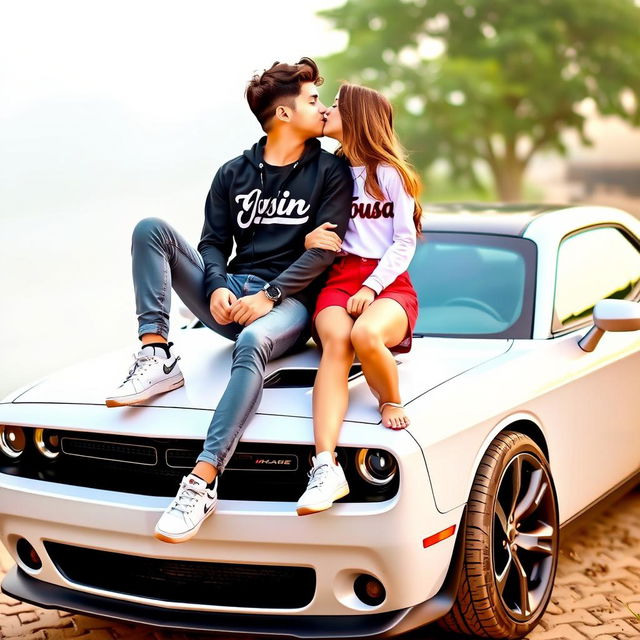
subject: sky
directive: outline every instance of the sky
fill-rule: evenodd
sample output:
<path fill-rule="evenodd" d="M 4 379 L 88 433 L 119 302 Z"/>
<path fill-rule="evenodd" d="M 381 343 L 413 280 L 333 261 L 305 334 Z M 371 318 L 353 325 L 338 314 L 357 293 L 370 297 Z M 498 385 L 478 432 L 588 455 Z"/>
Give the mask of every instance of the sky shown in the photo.
<path fill-rule="evenodd" d="M 137 347 L 129 250 L 131 229 L 141 217 L 158 216 L 170 221 L 195 245 L 202 225 L 204 199 L 217 167 L 252 144 L 262 133 L 243 99 L 247 80 L 277 60 L 294 62 L 303 56 L 317 57 L 343 48 L 347 37 L 331 30 L 315 11 L 341 4 L 341 0 L 280 1 L 276 4 L 252 0 L 227 3 L 193 0 L 178 3 L 161 0 L 55 0 L 0 0 L 0 285 L 2 293 L 0 320 L 0 398 L 12 389 L 78 360 L 124 346 Z M 328 79 L 320 94 L 331 101 L 339 81 Z M 129 360 L 122 362 L 125 376 Z"/>
<path fill-rule="evenodd" d="M 190 0 L 180 3 L 157 0 L 114 0 L 107 2 L 91 0 L 59 0 L 55 2 L 23 0 L 0 3 L 0 50 L 4 63 L 0 69 L 0 82 L 3 92 L 0 115 L 5 116 L 31 107 L 37 102 L 54 98 L 77 101 L 99 99 L 114 101 L 133 113 L 155 122 L 180 122 L 220 102 L 228 104 L 238 101 L 232 89 L 243 90 L 246 74 L 271 62 L 273 58 L 292 59 L 312 49 L 315 56 L 327 53 L 344 43 L 343 35 L 330 33 L 326 24 L 314 15 L 316 10 L 338 4 L 335 0 L 304 2 L 282 0 L 276 5 L 253 0 L 230 3 Z"/>

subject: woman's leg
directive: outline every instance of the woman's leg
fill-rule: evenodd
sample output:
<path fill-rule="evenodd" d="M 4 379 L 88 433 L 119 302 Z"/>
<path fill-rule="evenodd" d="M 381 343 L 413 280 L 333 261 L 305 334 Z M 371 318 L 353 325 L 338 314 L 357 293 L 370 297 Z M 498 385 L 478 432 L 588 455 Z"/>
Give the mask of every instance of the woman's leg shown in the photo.
<path fill-rule="evenodd" d="M 354 322 L 343 307 L 332 306 L 324 309 L 317 316 L 315 326 L 322 345 L 322 356 L 313 390 L 313 418 L 316 453 L 335 450 L 339 434 L 348 405 L 348 376 L 354 357 L 354 352 L 350 337 Z"/>
<path fill-rule="evenodd" d="M 306 489 L 298 501 L 296 511 L 300 516 L 316 513 L 330 508 L 334 502 L 349 493 L 349 487 L 342 469 L 336 460 L 334 454 L 343 420 L 348 404 L 348 374 L 353 361 L 354 353 L 350 340 L 350 333 L 353 326 L 353 320 L 342 307 L 332 306 L 322 310 L 316 318 L 315 326 L 322 346 L 322 355 L 313 391 L 313 418 L 316 453 Z"/>
<path fill-rule="evenodd" d="M 405 311 L 397 301 L 387 298 L 381 298 L 374 301 L 355 322 L 351 334 L 351 340 L 357 355 L 362 365 L 362 370 L 369 385 L 381 404 L 388 402 L 401 403 L 396 362 L 389 349 L 403 341 L 408 328 L 408 319 Z M 409 420 L 403 409 L 387 406 L 382 409 L 382 424 L 388 428 L 400 429 L 408 426 Z"/>

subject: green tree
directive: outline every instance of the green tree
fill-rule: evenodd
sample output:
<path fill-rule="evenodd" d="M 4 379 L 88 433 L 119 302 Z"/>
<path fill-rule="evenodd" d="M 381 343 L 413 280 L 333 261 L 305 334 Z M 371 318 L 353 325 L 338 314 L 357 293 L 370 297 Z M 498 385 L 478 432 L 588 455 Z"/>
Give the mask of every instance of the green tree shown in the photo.
<path fill-rule="evenodd" d="M 423 170 L 437 159 L 447 160 L 455 176 L 476 180 L 477 162 L 485 162 L 493 175 L 497 194 L 504 202 L 521 200 L 524 172 L 536 152 L 552 149 L 565 153 L 561 133 L 574 130 L 585 144 L 590 144 L 578 105 L 590 98 L 601 114 L 618 116 L 637 126 L 640 122 L 640 1 L 626 0 L 347 0 L 345 5 L 319 13 L 349 37 L 346 49 L 322 60 L 322 73 L 333 78 L 364 84 L 383 91 L 394 103 L 398 131 L 416 166 Z"/>

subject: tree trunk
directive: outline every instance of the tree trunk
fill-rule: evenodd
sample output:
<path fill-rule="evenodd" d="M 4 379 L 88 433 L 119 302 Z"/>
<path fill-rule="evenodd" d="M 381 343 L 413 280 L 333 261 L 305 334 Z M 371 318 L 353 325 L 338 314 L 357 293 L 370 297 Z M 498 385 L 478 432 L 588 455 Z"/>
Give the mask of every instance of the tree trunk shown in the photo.
<path fill-rule="evenodd" d="M 498 154 L 490 138 L 486 140 L 486 153 L 485 158 L 489 164 L 495 185 L 496 194 L 501 202 L 520 202 L 522 198 L 522 188 L 524 173 L 529 158 L 519 158 L 516 152 L 517 144 L 517 137 L 503 138 L 503 146 L 504 150 L 502 154 Z"/>
<path fill-rule="evenodd" d="M 500 201 L 505 202 L 522 202 L 524 169 L 517 161 L 514 163 L 501 163 L 493 171 L 496 192 Z"/>
<path fill-rule="evenodd" d="M 516 149 L 518 139 L 514 138 L 505 139 L 504 150 L 504 155 L 501 157 L 491 151 L 490 164 L 494 179 L 496 192 L 500 201 L 505 202 L 521 202 L 523 193 L 523 178 L 527 162 L 517 156 Z"/>

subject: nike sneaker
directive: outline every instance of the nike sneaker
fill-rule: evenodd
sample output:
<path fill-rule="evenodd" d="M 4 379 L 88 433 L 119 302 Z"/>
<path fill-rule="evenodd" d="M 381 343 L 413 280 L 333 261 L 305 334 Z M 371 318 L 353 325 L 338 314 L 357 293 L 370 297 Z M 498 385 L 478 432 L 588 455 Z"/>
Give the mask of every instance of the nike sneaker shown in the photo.
<path fill-rule="evenodd" d="M 170 351 L 171 342 L 169 345 L 158 344 L 146 345 L 134 356 L 134 361 L 126 378 L 111 395 L 106 398 L 106 407 L 116 407 L 133 405 L 144 402 L 155 396 L 184 386 L 184 379 L 178 364 L 179 356 L 172 355 Z"/>
<path fill-rule="evenodd" d="M 342 469 L 340 465 L 335 463 L 333 452 L 323 451 L 313 458 L 313 466 L 309 474 L 309 482 L 305 492 L 298 501 L 296 510 L 298 515 L 306 515 L 322 511 L 330 508 L 335 500 L 345 496 L 349 493 L 349 487 Z"/>
<path fill-rule="evenodd" d="M 183 478 L 176 497 L 163 514 L 156 525 L 154 535 L 157 539 L 170 543 L 179 543 L 184 542 L 195 536 L 203 522 L 214 510 L 217 503 L 217 476 L 211 489 L 204 480 L 193 474 L 189 474 Z"/>

